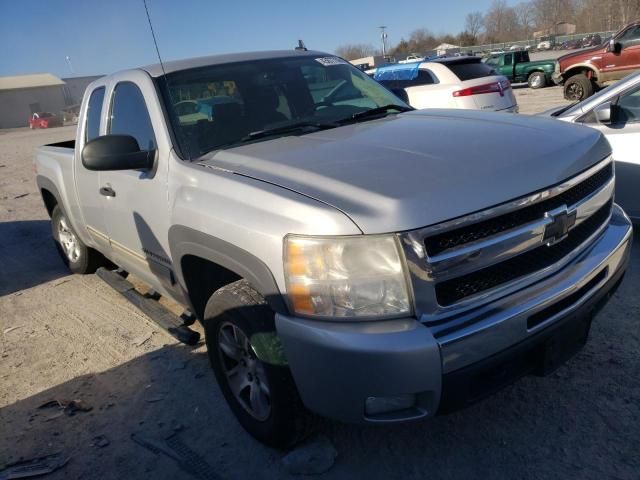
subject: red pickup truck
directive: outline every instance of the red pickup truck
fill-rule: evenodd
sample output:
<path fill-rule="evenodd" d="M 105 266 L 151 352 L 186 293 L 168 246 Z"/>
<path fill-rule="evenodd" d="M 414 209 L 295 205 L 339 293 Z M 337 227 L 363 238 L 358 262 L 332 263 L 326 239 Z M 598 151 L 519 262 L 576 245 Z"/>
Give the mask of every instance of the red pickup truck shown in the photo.
<path fill-rule="evenodd" d="M 33 114 L 29 121 L 29 126 L 31 129 L 40 128 L 48 128 L 58 126 L 63 126 L 63 121 L 62 117 L 48 112 L 38 112 Z"/>
<path fill-rule="evenodd" d="M 590 96 L 600 87 L 609 82 L 618 80 L 635 71 L 640 69 L 640 20 L 636 20 L 624 27 L 603 44 L 571 53 L 558 58 L 553 78 L 555 83 L 564 85 L 564 96 L 569 100 L 578 101 Z"/>

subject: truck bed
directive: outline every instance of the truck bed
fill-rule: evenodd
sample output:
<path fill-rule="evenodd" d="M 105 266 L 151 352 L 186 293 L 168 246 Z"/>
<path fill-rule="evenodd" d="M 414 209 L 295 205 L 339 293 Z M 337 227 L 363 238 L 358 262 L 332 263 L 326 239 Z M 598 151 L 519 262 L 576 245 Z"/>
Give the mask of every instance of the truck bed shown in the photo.
<path fill-rule="evenodd" d="M 75 139 L 71 139 L 73 140 L 67 140 L 49 144 L 43 146 L 45 147 L 53 147 L 60 148 L 75 149 Z"/>

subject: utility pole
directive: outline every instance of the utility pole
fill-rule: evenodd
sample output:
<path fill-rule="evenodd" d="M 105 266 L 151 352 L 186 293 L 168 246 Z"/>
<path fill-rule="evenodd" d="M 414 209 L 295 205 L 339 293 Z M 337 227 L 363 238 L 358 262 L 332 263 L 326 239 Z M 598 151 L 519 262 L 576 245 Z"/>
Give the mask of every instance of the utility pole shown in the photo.
<path fill-rule="evenodd" d="M 382 50 L 382 56 L 386 58 L 386 49 L 387 51 L 386 44 L 387 38 L 388 36 L 386 32 L 386 26 L 380 26 L 377 28 L 379 28 L 381 32 Z"/>

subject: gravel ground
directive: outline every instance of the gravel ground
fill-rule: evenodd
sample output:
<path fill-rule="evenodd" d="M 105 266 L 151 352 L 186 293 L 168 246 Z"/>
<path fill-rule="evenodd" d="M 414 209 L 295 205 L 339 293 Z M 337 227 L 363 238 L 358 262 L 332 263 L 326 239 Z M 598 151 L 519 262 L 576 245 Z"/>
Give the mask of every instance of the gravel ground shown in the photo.
<path fill-rule="evenodd" d="M 47 479 L 160 479 L 193 478 L 168 457 L 152 453 L 132 441 L 132 432 L 157 440 L 173 433 L 195 456 L 209 465 L 208 479 L 267 479 L 290 478 L 280 462 L 284 453 L 264 447 L 245 434 L 228 409 L 210 371 L 203 345 L 191 349 L 176 343 L 95 276 L 70 276 L 59 261 L 51 240 L 48 218 L 36 191 L 31 164 L 34 146 L 73 137 L 73 126 L 41 131 L 22 129 L 0 131 L 0 397 L 0 464 L 62 451 L 71 461 Z M 321 423 L 318 430 L 333 442 L 339 455 L 334 467 L 320 478 L 332 479 L 513 478 L 639 479 L 640 475 L 640 335 L 636 324 L 640 318 L 640 246 L 636 240 L 630 271 L 617 294 L 595 320 L 587 347 L 549 378 L 528 377 L 466 411 L 413 424 L 374 428 L 363 428 L 329 422 Z M 517 90 L 522 112 L 537 112 L 563 102 L 558 88 L 535 91 Z M 65 401 L 74 399 L 93 409 L 68 415 L 55 408 L 37 408 L 52 400 Z"/>

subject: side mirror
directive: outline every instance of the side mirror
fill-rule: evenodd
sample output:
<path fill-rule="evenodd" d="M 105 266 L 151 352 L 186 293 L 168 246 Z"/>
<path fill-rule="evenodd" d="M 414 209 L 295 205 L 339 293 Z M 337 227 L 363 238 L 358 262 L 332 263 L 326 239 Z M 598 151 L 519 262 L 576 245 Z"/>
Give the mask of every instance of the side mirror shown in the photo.
<path fill-rule="evenodd" d="M 611 102 L 605 102 L 598 106 L 594 109 L 594 113 L 596 120 L 600 123 L 607 124 L 611 122 L 612 112 L 612 106 Z"/>
<path fill-rule="evenodd" d="M 619 42 L 615 42 L 617 41 L 613 38 L 611 38 L 609 44 L 609 49 L 612 53 L 617 54 L 619 54 L 622 50 L 622 44 Z"/>
<path fill-rule="evenodd" d="M 403 88 L 394 88 L 390 90 L 393 93 L 404 102 L 408 104 L 409 104 L 409 98 L 407 93 L 405 89 Z"/>
<path fill-rule="evenodd" d="M 82 163 L 88 170 L 99 171 L 127 170 L 150 169 L 153 167 L 155 150 L 141 151 L 137 141 L 134 137 L 127 135 L 106 135 L 94 139 L 86 143 L 81 153 Z"/>

